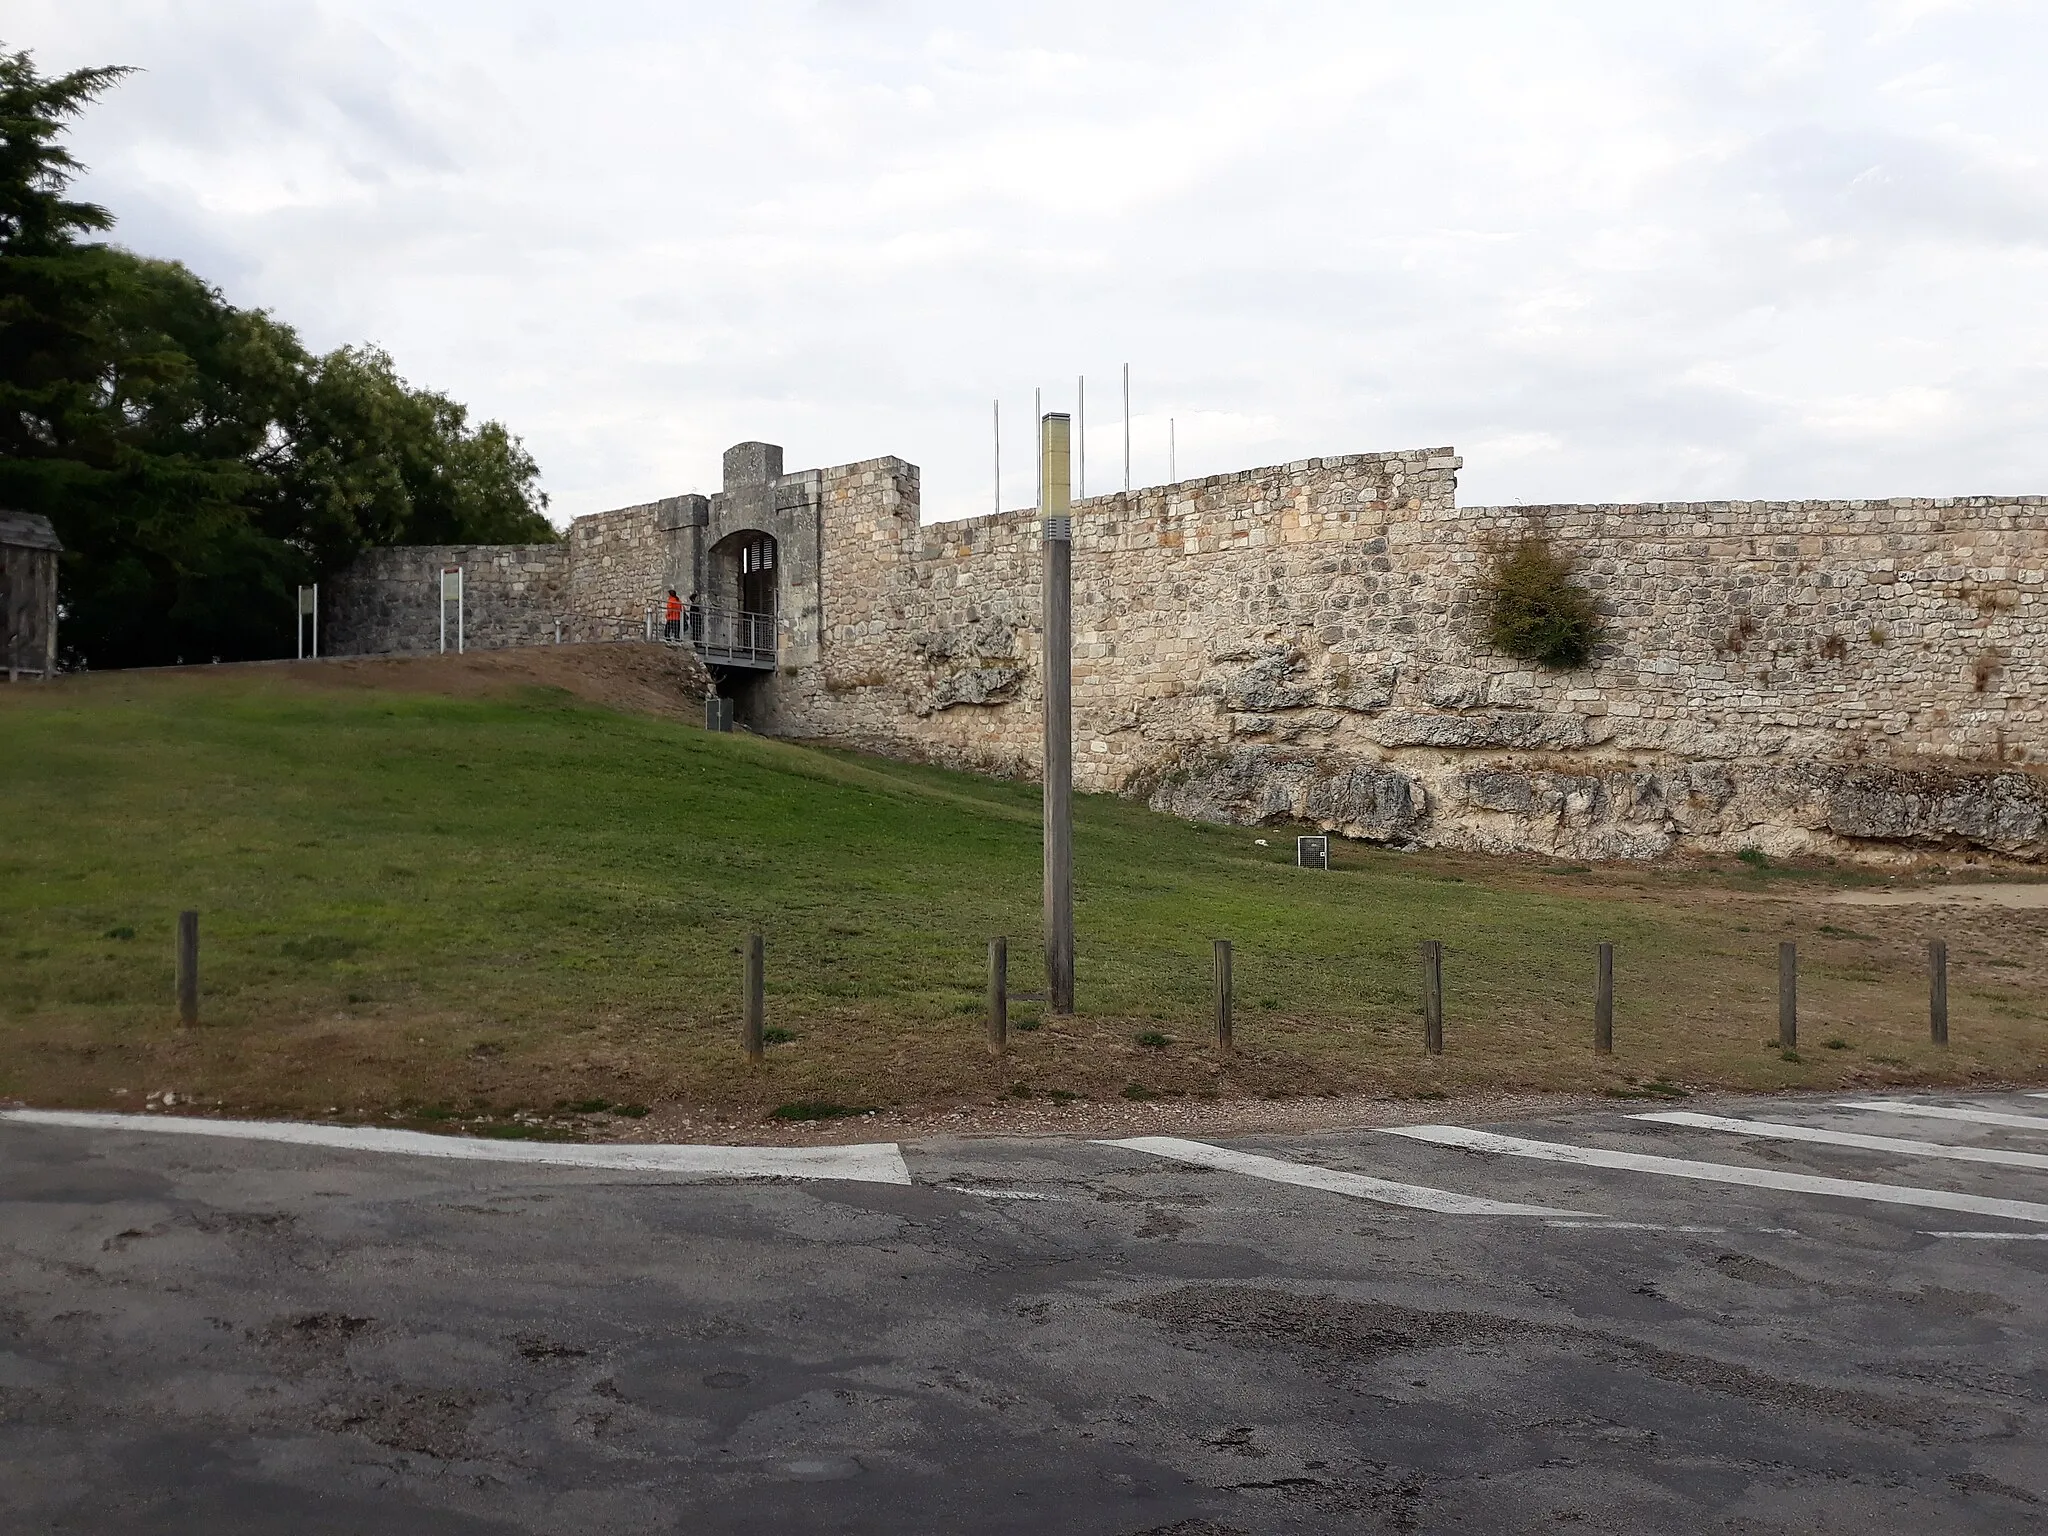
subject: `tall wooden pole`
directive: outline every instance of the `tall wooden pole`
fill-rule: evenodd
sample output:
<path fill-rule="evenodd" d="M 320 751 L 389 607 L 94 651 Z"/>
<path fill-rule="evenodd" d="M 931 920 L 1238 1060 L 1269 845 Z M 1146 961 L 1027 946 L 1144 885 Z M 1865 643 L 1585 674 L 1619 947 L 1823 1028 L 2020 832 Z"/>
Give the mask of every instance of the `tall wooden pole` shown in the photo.
<path fill-rule="evenodd" d="M 1071 550 L 1070 418 L 1061 412 L 1042 415 L 1040 429 L 1041 532 L 1044 561 L 1043 598 L 1044 785 L 1043 798 L 1044 918 L 1048 1009 L 1056 1015 L 1074 1011 L 1074 941 L 1071 833 L 1072 750 L 1071 691 Z"/>

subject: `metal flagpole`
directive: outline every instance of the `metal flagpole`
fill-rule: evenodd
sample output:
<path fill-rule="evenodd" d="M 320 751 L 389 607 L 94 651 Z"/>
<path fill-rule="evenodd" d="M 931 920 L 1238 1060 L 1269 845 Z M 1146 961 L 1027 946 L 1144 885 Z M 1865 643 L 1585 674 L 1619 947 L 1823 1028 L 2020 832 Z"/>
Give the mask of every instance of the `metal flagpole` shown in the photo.
<path fill-rule="evenodd" d="M 1124 363 L 1122 371 L 1123 395 L 1123 490 L 1128 493 L 1131 487 L 1130 364 Z"/>
<path fill-rule="evenodd" d="M 1169 418 L 1169 483 L 1177 483 L 1177 457 L 1176 424 L 1174 418 Z"/>
<path fill-rule="evenodd" d="M 1043 806 L 1044 936 L 1048 1010 L 1056 1016 L 1074 1012 L 1074 947 L 1072 857 L 1071 576 L 1070 421 L 1063 413 L 1040 417 L 1040 504 L 1043 565 L 1043 633 L 1044 757 Z"/>
<path fill-rule="evenodd" d="M 1000 417 L 1000 402 L 997 398 L 993 403 L 994 463 L 994 510 L 998 515 L 1002 511 L 1001 486 Z"/>
<path fill-rule="evenodd" d="M 1043 461 L 1044 433 L 1042 409 L 1042 390 L 1034 388 L 1034 423 L 1038 436 L 1036 456 L 1038 463 L 1038 477 L 1034 495 L 1034 504 L 1042 509 L 1044 493 L 1044 465 Z"/>
<path fill-rule="evenodd" d="M 1086 499 L 1086 428 L 1085 405 L 1085 376 L 1077 376 L 1077 405 L 1075 425 L 1075 440 L 1078 457 L 1078 499 Z"/>

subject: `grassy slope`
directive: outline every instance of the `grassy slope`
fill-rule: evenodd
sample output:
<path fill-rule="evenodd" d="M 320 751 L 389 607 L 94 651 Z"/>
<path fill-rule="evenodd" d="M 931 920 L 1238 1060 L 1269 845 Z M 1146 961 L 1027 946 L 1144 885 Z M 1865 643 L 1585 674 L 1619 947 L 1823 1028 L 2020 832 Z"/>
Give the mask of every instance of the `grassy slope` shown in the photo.
<path fill-rule="evenodd" d="M 1645 871 L 1546 875 L 1526 865 L 1343 849 L 1330 876 L 1297 872 L 1242 830 L 1187 826 L 1110 798 L 1082 797 L 1077 812 L 1080 1019 L 1018 1034 L 1006 1069 L 980 1048 L 983 949 L 990 934 L 1012 936 L 1014 989 L 1036 988 L 1038 802 L 1036 788 L 752 739 L 588 707 L 539 689 L 483 700 L 320 689 L 298 675 L 235 672 L 93 678 L 0 699 L 0 1091 L 47 1103 L 118 1104 L 165 1085 L 252 1110 L 680 1098 L 747 1112 L 806 1097 L 860 1104 L 991 1098 L 1022 1084 L 1102 1097 L 1124 1090 L 1254 1093 L 1618 1085 L 1659 1076 L 1753 1087 L 2047 1072 L 2037 966 L 2048 913 L 1952 919 L 1954 1046 L 1944 1058 L 1925 1045 L 1917 913 L 1814 908 L 1810 882 Z M 739 946 L 752 926 L 768 934 L 770 1021 L 800 1036 L 752 1075 L 734 1051 Z M 183 905 L 204 911 L 205 1025 L 182 1033 L 171 1018 L 170 935 Z M 1201 1048 L 1211 936 L 1236 940 L 1240 1055 L 1223 1063 Z M 1802 939 L 1805 1061 L 1784 1062 L 1761 1042 L 1774 1031 L 1776 939 Z M 1602 937 L 1619 944 L 1619 1056 L 1604 1064 L 1586 1050 L 1592 946 Z M 1434 1064 L 1420 1056 L 1416 941 L 1445 940 L 1450 1054 Z M 1149 1029 L 1175 1037 L 1165 1051 L 1134 1044 Z"/>

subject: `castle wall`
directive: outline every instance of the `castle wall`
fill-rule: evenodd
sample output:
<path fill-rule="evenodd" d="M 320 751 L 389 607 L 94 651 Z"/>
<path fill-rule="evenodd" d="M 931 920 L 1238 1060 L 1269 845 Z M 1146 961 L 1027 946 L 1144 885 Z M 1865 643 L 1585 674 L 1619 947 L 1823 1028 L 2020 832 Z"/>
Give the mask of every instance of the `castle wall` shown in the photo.
<path fill-rule="evenodd" d="M 469 649 L 487 649 L 553 641 L 554 619 L 568 607 L 570 548 L 562 544 L 520 546 L 403 546 L 366 551 L 342 577 L 328 582 L 322 595 L 321 642 L 323 653 L 335 655 L 418 654 L 436 652 L 440 644 L 439 580 L 443 566 L 460 565 L 464 574 L 464 642 Z M 447 642 L 451 651 L 456 645 L 454 608 L 450 604 Z"/>
<path fill-rule="evenodd" d="M 647 605 L 672 584 L 675 536 L 659 527 L 664 502 L 652 502 L 573 519 L 567 533 L 570 577 L 566 608 L 591 621 L 610 620 L 629 628 L 644 624 Z"/>
<path fill-rule="evenodd" d="M 1176 814 L 1245 824 L 1299 822 L 1384 841 L 1594 858 L 1655 856 L 1681 847 L 1892 858 L 1902 847 L 1963 846 L 2048 858 L 2048 498 L 1983 498 L 1459 508 L 1456 454 L 1443 448 L 1317 459 L 1084 500 L 1074 505 L 1074 708 L 1078 786 L 1139 796 Z M 565 547 L 472 552 L 472 645 L 548 639 L 539 609 L 611 615 L 630 629 L 668 585 L 716 600 L 720 540 L 759 530 L 778 539 L 778 669 L 730 679 L 754 728 L 1030 777 L 1039 764 L 1039 526 L 1031 510 L 922 526 L 918 469 L 895 457 L 785 475 L 772 444 L 740 444 L 727 455 L 725 489 L 577 519 Z M 1608 633 L 1589 667 L 1553 673 L 1490 652 L 1480 640 L 1483 579 L 1496 550 L 1531 531 L 1547 536 L 1599 602 Z M 354 601 L 366 649 L 433 648 L 432 571 L 464 551 L 394 550 L 366 557 Z"/>
<path fill-rule="evenodd" d="M 2041 497 L 1458 509 L 1450 450 L 1315 460 L 1076 503 L 1074 704 L 1078 785 L 1143 795 L 1164 811 L 1234 822 L 1301 820 L 1359 837 L 1587 857 L 1654 856 L 1679 846 L 1866 855 L 1900 843 L 1972 845 L 2035 858 L 2048 850 L 2048 730 L 2048 505 Z M 1029 511 L 919 528 L 912 481 L 861 467 L 825 505 L 825 655 L 812 676 L 786 680 L 774 727 L 999 772 L 1034 774 L 1038 760 L 1038 529 Z M 1533 529 L 1567 555 L 1607 616 L 1608 638 L 1591 667 L 1555 674 L 1488 652 L 1479 641 L 1480 583 L 1494 548 Z"/>

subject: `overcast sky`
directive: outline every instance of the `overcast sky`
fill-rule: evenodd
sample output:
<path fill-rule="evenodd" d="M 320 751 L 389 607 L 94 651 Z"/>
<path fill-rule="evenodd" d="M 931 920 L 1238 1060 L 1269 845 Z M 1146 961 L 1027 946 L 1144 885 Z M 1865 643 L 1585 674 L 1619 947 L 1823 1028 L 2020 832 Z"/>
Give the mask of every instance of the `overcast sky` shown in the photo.
<path fill-rule="evenodd" d="M 1269 3 L 913 4 L 874 0 L 700 4 L 502 0 L 5 0 L 0 39 L 57 70 L 94 62 L 141 66 L 77 130 L 88 194 L 115 210 L 124 244 L 184 260 L 241 304 L 271 308 L 316 347 L 375 340 L 408 376 L 502 419 L 537 453 L 557 518 L 718 484 L 720 450 L 743 437 L 784 443 L 791 469 L 895 453 L 922 465 L 928 519 L 991 508 L 990 400 L 1004 403 L 1005 506 L 1028 505 L 1031 390 L 1063 410 L 1087 375 L 1091 491 L 1122 483 L 1119 365 L 1132 364 L 1134 484 L 1165 481 L 1170 416 L 1183 477 L 1322 454 L 1455 444 L 1464 503 L 2048 492 L 2048 6 L 2025 3 Z"/>

